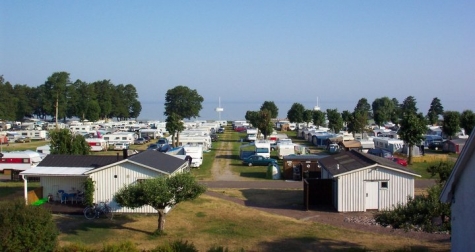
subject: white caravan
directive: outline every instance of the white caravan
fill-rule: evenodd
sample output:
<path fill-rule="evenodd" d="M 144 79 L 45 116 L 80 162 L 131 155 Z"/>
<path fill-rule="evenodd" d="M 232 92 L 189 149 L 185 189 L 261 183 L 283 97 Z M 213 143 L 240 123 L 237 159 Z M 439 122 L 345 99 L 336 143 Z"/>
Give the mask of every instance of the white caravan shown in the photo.
<path fill-rule="evenodd" d="M 255 151 L 256 155 L 262 156 L 266 158 L 270 158 L 270 154 L 271 150 L 270 143 L 271 142 L 263 140 L 261 141 L 255 141 L 254 143 L 255 147 Z"/>
<path fill-rule="evenodd" d="M 135 137 L 135 133 L 131 132 L 115 132 L 111 134 L 107 134 L 103 136 L 103 139 L 107 141 L 109 145 L 110 145 L 118 143 L 123 143 L 125 142 L 131 145 L 132 144 L 134 143 Z"/>
<path fill-rule="evenodd" d="M 203 161 L 203 149 L 201 145 L 187 145 L 183 146 L 185 154 L 186 155 L 191 157 L 191 167 L 195 168 L 199 168 L 202 165 Z"/>
<path fill-rule="evenodd" d="M 181 135 L 180 133 L 179 139 L 178 146 L 193 145 L 202 145 L 203 147 L 203 151 L 207 151 L 211 149 L 212 145 L 211 137 L 209 136 L 197 136 Z"/>
<path fill-rule="evenodd" d="M 87 138 L 85 139 L 88 143 L 90 147 L 90 151 L 95 152 L 104 151 L 108 150 L 109 146 L 109 142 L 102 138 Z"/>
<path fill-rule="evenodd" d="M 38 165 L 42 161 L 42 156 L 38 152 L 30 150 L 25 151 L 5 152 L 4 151 L 3 156 L 0 160 L 0 171 L 10 170 L 23 171 L 29 169 Z"/>

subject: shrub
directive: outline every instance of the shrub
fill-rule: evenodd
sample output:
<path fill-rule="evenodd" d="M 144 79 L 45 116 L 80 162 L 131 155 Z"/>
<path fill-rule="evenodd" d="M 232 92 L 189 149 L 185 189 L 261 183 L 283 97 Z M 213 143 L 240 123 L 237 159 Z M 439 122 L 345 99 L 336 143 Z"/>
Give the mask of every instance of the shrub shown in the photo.
<path fill-rule="evenodd" d="M 188 243 L 188 241 L 183 241 L 180 240 L 161 246 L 156 247 L 155 249 L 151 250 L 151 252 L 199 252 L 196 248 L 193 243 Z"/>
<path fill-rule="evenodd" d="M 378 223 L 384 226 L 390 225 L 394 228 L 402 228 L 406 230 L 416 229 L 420 229 L 426 232 L 445 231 L 450 231 L 450 222 L 448 221 L 450 214 L 450 204 L 442 203 L 439 200 L 439 196 L 442 189 L 441 185 L 438 184 L 428 189 L 428 195 L 418 196 L 414 198 L 410 198 L 406 205 L 397 204 L 392 211 L 383 211 L 376 214 L 375 218 Z M 438 218 L 439 222 L 433 222 Z"/>
<path fill-rule="evenodd" d="M 37 206 L 26 205 L 24 200 L 12 200 L 14 201 L 2 202 L 0 204 L 0 251 L 52 251 L 56 248 L 57 242 L 58 230 L 52 218 L 51 212 L 43 207 Z"/>

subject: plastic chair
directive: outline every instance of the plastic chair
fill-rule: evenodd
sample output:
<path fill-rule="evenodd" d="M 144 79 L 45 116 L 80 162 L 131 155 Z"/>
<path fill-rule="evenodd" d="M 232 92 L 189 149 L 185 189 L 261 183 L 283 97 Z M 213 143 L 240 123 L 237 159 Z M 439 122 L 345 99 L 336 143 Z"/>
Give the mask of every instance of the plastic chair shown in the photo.
<path fill-rule="evenodd" d="M 69 199 L 69 194 L 65 193 L 64 190 L 58 190 L 59 198 L 60 198 L 60 202 L 63 203 L 63 201 L 66 205 L 67 202 L 68 197 Z"/>

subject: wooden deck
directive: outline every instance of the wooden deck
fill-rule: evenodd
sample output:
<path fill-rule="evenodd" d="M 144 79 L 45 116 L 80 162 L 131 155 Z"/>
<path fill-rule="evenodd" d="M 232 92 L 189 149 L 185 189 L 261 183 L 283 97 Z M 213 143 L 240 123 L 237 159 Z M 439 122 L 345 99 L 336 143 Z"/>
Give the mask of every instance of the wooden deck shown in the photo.
<path fill-rule="evenodd" d="M 57 202 L 48 202 L 40 206 L 49 209 L 54 214 L 75 214 L 82 215 L 85 207 L 82 203 L 66 203 L 68 204 Z"/>

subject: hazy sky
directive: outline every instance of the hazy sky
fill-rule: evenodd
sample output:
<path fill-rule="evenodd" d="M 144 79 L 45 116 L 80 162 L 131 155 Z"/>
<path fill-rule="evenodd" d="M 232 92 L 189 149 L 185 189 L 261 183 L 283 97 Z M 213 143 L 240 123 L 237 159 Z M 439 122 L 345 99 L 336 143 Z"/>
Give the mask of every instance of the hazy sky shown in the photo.
<path fill-rule="evenodd" d="M 197 90 L 205 99 L 200 117 L 213 120 L 218 116 L 214 110 L 221 96 L 222 119 L 243 119 L 247 110 L 259 110 L 263 101 L 273 101 L 279 106 L 279 117 L 285 117 L 292 103 L 299 102 L 311 110 L 317 103 L 317 96 L 322 109 L 353 110 L 359 98 L 367 98 L 370 104 L 376 98 L 387 96 L 402 101 L 409 96 L 415 96 L 420 113 L 426 114 L 433 97 L 438 97 L 446 110 L 475 110 L 475 1 L 439 1 L 435 0 L 417 1 L 356 1 L 283 1 L 279 0 L 265 1 L 70 1 L 31 1 L 1 0 L 0 5 L 0 75 L 13 84 L 41 85 L 54 72 L 69 71 L 72 81 L 79 79 L 87 82 L 108 79 L 115 84 L 132 84 L 136 87 L 143 107 L 141 118 L 163 119 L 163 105 L 166 91 L 178 85 L 184 85 Z"/>

